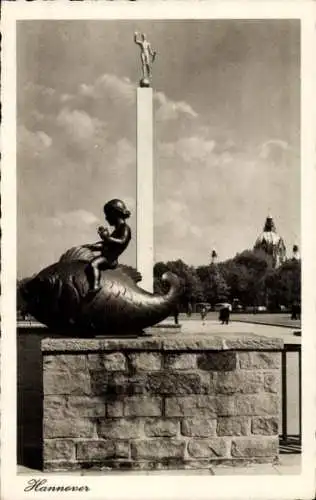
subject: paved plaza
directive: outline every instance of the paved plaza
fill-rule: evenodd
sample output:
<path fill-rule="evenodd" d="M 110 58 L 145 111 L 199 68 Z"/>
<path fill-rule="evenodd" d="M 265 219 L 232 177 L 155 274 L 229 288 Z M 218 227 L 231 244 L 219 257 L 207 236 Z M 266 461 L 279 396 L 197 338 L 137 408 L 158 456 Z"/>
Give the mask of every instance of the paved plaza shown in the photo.
<path fill-rule="evenodd" d="M 180 314 L 179 319 L 181 326 L 181 332 L 186 333 L 195 334 L 199 333 L 215 335 L 219 334 L 246 335 L 251 334 L 282 338 L 286 343 L 299 342 L 298 337 L 295 333 L 301 330 L 299 321 L 287 322 L 292 323 L 287 326 L 280 326 L 280 324 L 272 324 L 271 315 L 247 315 L 231 314 L 231 320 L 228 325 L 222 325 L 218 319 L 218 313 L 210 312 L 203 322 L 198 314 L 193 314 L 190 319 L 184 314 Z M 169 317 L 160 324 L 173 323 L 173 318 Z M 281 322 L 279 315 L 275 315 L 276 319 L 275 323 L 281 323 L 285 324 L 285 321 Z M 265 320 L 266 316 L 268 318 L 266 323 Z"/>

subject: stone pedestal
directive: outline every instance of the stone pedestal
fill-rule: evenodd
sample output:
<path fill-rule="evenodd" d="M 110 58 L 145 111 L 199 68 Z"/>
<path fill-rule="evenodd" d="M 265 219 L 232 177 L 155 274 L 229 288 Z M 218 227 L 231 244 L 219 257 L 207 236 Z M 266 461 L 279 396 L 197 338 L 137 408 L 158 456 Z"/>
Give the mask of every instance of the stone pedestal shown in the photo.
<path fill-rule="evenodd" d="M 278 456 L 278 427 L 281 395 L 280 382 L 280 358 L 281 340 L 251 336 L 247 338 L 198 335 L 194 337 L 175 334 L 148 338 L 126 339 L 47 339 L 42 341 L 44 380 L 44 470 L 67 470 L 85 468 L 136 469 L 182 469 L 207 468 L 217 464 L 243 464 L 255 462 L 274 462 Z"/>
<path fill-rule="evenodd" d="M 137 268 L 142 276 L 141 286 L 148 291 L 152 292 L 153 288 L 153 267 L 154 263 L 153 250 L 153 229 L 154 225 L 153 194 L 153 93 L 152 88 L 144 88 L 137 88 L 137 243 L 136 252 Z"/>

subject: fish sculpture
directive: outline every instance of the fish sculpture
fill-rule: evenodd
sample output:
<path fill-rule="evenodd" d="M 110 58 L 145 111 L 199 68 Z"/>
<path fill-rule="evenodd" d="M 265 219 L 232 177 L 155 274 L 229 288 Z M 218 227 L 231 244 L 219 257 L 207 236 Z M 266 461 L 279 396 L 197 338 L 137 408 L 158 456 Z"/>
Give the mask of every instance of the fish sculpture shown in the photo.
<path fill-rule="evenodd" d="M 113 269 L 101 270 L 100 287 L 97 291 L 91 291 L 91 286 L 89 272 L 89 263 L 93 257 L 93 253 L 85 247 L 75 247 L 63 254 L 59 261 L 44 269 L 24 284 L 21 293 L 29 313 L 42 323 L 53 329 L 61 331 L 63 335 L 69 335 L 79 337 L 92 337 L 96 335 L 109 335 L 140 334 L 144 329 L 160 322 L 170 315 L 178 301 L 181 293 L 181 285 L 178 277 L 170 272 L 165 273 L 161 278 L 169 287 L 164 295 L 153 294 L 146 291 L 137 285 L 141 277 L 138 273 L 127 267 L 119 265 Z"/>

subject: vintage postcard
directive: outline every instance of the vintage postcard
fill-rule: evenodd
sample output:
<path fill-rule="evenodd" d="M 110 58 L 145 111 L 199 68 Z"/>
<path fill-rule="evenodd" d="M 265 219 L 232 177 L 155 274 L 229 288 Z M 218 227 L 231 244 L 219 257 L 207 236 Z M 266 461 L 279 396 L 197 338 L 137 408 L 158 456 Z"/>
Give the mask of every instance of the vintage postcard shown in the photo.
<path fill-rule="evenodd" d="M 168 2 L 5 2 L 1 27 L 3 34 L 1 96 L 3 114 L 1 182 L 2 215 L 1 290 L 1 493 L 4 500 L 74 495 L 93 499 L 243 498 L 276 499 L 312 498 L 315 490 L 315 290 L 315 236 L 314 77 L 315 15 L 313 2 Z"/>

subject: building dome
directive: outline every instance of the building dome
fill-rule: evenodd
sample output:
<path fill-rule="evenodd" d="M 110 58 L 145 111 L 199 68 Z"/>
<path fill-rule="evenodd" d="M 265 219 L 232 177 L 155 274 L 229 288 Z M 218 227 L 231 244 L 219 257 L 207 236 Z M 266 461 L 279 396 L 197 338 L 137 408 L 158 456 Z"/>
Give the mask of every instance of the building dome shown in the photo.
<path fill-rule="evenodd" d="M 293 254 L 292 258 L 295 260 L 300 260 L 300 255 L 299 248 L 297 244 L 294 244 L 292 250 Z"/>
<path fill-rule="evenodd" d="M 214 264 L 215 264 L 218 256 L 216 251 L 214 248 L 211 253 L 211 263 Z"/>
<path fill-rule="evenodd" d="M 266 219 L 263 231 L 256 240 L 254 248 L 256 250 L 262 250 L 268 255 L 272 257 L 272 263 L 274 267 L 277 267 L 283 263 L 286 257 L 286 249 L 284 241 L 280 235 L 276 231 L 275 225 L 273 219 L 270 214 Z"/>

